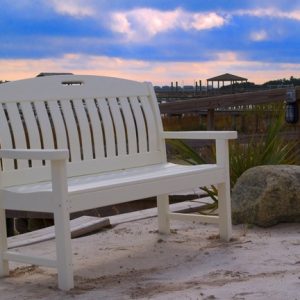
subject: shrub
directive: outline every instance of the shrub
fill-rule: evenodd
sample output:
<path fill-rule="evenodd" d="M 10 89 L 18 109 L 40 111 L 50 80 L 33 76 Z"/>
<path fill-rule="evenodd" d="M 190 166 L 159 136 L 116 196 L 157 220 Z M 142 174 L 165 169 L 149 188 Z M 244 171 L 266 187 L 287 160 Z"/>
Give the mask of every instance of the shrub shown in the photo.
<path fill-rule="evenodd" d="M 237 140 L 229 142 L 230 164 L 230 177 L 231 187 L 233 187 L 239 177 L 248 169 L 256 166 L 263 165 L 295 164 L 299 163 L 299 145 L 298 141 L 292 140 L 288 140 L 282 136 L 281 131 L 285 124 L 283 114 L 279 114 L 281 115 L 273 120 L 276 120 L 268 126 L 266 134 L 259 137 L 252 136 L 247 143 L 242 143 Z M 201 152 L 196 151 L 184 142 L 180 140 L 169 140 L 168 143 L 179 154 L 180 158 L 190 164 L 201 164 L 210 162 L 215 151 L 214 146 L 211 150 L 211 155 L 207 159 L 207 151 L 205 151 L 206 156 Z M 202 190 L 206 191 L 213 201 L 213 205 L 204 208 L 208 208 L 213 209 L 217 208 L 217 189 L 213 186 L 211 187 L 201 187 Z"/>

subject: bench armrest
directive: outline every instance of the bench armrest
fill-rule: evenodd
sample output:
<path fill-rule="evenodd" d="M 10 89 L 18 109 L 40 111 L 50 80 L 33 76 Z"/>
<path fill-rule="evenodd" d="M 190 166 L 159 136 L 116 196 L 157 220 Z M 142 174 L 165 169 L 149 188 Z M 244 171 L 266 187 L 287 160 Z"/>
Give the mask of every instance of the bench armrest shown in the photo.
<path fill-rule="evenodd" d="M 237 132 L 235 131 L 164 131 L 162 136 L 166 139 L 223 139 L 221 140 L 236 139 L 237 137 Z"/>
<path fill-rule="evenodd" d="M 31 160 L 64 160 L 68 159 L 69 155 L 69 150 L 67 149 L 55 149 L 51 150 L 39 149 L 1 149 L 0 152 L 0 158 L 20 159 Z"/>

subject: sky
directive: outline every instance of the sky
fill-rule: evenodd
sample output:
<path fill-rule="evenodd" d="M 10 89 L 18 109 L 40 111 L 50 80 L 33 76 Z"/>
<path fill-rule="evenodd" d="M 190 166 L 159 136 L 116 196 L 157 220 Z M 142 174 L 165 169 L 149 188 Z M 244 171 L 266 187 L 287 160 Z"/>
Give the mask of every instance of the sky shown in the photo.
<path fill-rule="evenodd" d="M 258 84 L 274 79 L 294 77 L 300 77 L 300 0 L 185 0 L 68 0 L 0 0 L 0 80 L 15 80 L 33 77 L 42 72 L 71 72 L 75 74 L 86 74 L 118 77 L 141 81 L 150 81 L 155 85 L 170 85 L 171 81 L 178 81 L 179 85 L 191 85 L 200 80 L 206 84 L 206 79 L 225 73 L 229 73 L 244 77 Z"/>

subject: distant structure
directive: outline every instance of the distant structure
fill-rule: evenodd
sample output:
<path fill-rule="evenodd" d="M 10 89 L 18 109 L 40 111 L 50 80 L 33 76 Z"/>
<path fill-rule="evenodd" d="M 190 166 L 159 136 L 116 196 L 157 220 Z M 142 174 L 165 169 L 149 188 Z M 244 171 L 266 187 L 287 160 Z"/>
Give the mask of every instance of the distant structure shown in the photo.
<path fill-rule="evenodd" d="M 207 90 L 209 86 L 209 84 L 210 82 L 213 90 L 214 86 L 214 82 L 217 82 L 217 87 L 219 90 L 221 81 L 223 87 L 225 84 L 225 82 L 230 82 L 231 86 L 236 83 L 241 83 L 249 81 L 247 80 L 249 79 L 226 73 L 221 75 L 207 79 Z"/>
<path fill-rule="evenodd" d="M 73 73 L 65 73 L 49 72 L 41 72 L 43 73 L 39 73 L 36 77 L 52 76 L 57 75 L 73 75 Z"/>

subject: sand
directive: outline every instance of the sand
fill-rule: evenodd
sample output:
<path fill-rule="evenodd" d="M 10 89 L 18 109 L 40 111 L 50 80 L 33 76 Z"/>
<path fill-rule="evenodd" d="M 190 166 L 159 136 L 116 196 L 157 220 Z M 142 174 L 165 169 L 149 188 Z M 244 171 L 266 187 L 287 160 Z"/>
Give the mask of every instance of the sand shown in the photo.
<path fill-rule="evenodd" d="M 156 217 L 117 225 L 113 228 L 102 230 L 95 234 L 73 240 L 75 283 L 76 287 L 68 292 L 58 291 L 57 286 L 57 277 L 55 270 L 39 267 L 10 263 L 11 276 L 0 279 L 0 300 L 15 299 L 141 299 L 267 299 L 300 299 L 300 224 L 282 224 L 266 229 L 242 226 L 234 226 L 234 236 L 232 241 L 228 243 L 220 241 L 217 236 L 218 228 L 214 225 L 172 222 L 172 234 L 165 236 L 157 234 Z M 54 257 L 55 242 L 52 240 L 16 249 L 48 257 Z"/>

